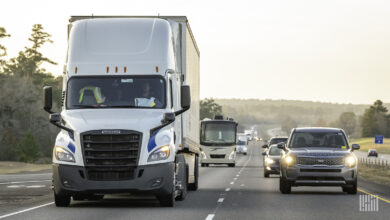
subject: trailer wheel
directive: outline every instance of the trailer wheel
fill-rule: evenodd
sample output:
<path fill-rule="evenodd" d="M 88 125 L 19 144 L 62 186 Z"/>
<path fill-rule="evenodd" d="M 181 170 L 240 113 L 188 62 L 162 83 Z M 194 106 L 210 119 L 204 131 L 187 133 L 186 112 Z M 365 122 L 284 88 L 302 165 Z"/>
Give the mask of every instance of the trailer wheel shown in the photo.
<path fill-rule="evenodd" d="M 54 196 L 55 204 L 57 207 L 67 207 L 69 206 L 71 201 L 71 197 L 70 196 L 66 196 L 56 195 L 54 192 Z"/>
<path fill-rule="evenodd" d="M 188 189 L 192 191 L 196 191 L 198 188 L 199 171 L 199 158 L 196 154 L 195 156 L 194 173 L 194 183 L 190 183 L 188 187 Z"/>

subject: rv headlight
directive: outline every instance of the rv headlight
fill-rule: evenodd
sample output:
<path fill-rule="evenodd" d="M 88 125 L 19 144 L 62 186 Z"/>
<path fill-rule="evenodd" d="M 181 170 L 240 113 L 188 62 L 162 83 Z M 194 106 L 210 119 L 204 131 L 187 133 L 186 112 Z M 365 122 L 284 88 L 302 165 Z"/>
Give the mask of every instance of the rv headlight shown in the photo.
<path fill-rule="evenodd" d="M 202 151 L 201 152 L 202 159 L 207 159 L 207 158 L 206 154 Z"/>
<path fill-rule="evenodd" d="M 169 145 L 165 145 L 157 149 L 150 154 L 148 158 L 148 162 L 158 161 L 160 160 L 164 160 L 168 158 L 170 154 L 170 149 Z"/>
<path fill-rule="evenodd" d="M 285 160 L 285 162 L 287 165 L 288 166 L 292 165 L 294 160 L 292 156 L 288 155 L 284 160 Z"/>
<path fill-rule="evenodd" d="M 56 146 L 55 149 L 55 155 L 56 159 L 60 161 L 71 162 L 75 162 L 75 159 L 71 152 L 70 152 L 67 150 L 59 146 Z"/>
<path fill-rule="evenodd" d="M 235 151 L 232 151 L 229 156 L 229 160 L 233 160 L 235 157 Z"/>
<path fill-rule="evenodd" d="M 274 160 L 270 158 L 267 158 L 266 161 L 267 164 L 273 164 L 274 162 Z"/>
<path fill-rule="evenodd" d="M 352 168 L 353 167 L 356 165 L 356 161 L 355 157 L 351 156 L 347 156 L 345 159 L 346 165 Z"/>

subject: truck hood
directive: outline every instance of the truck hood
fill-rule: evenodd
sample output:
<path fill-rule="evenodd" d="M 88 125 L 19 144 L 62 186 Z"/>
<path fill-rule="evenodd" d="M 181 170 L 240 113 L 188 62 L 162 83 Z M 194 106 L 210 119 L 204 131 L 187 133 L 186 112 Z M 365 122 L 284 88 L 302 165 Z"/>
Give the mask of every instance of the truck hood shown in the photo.
<path fill-rule="evenodd" d="M 162 116 L 166 109 L 155 109 L 151 110 L 139 109 L 83 109 L 81 110 L 72 110 L 64 111 L 61 115 L 67 126 L 79 133 L 92 130 L 109 129 L 120 129 L 133 130 L 143 132 L 148 131 L 152 128 L 161 124 Z"/>
<path fill-rule="evenodd" d="M 289 148 L 289 154 L 291 154 L 303 156 L 343 156 L 351 153 L 350 150 L 337 148 L 319 147 L 312 147 L 308 148 Z"/>

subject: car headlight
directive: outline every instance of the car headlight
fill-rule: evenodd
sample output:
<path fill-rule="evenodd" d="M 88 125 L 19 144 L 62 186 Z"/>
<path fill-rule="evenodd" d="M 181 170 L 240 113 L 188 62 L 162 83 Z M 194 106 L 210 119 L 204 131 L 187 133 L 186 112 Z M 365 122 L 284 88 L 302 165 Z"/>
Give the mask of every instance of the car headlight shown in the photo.
<path fill-rule="evenodd" d="M 202 159 L 207 159 L 207 158 L 206 154 L 202 151 L 201 152 Z"/>
<path fill-rule="evenodd" d="M 163 160 L 168 158 L 170 154 L 170 146 L 169 148 L 168 144 L 157 149 L 150 154 L 148 158 L 148 162 L 159 161 L 159 160 Z"/>
<path fill-rule="evenodd" d="M 230 160 L 234 159 L 235 153 L 234 155 L 235 151 L 232 151 L 229 156 L 229 160 Z"/>
<path fill-rule="evenodd" d="M 346 165 L 352 168 L 353 167 L 356 165 L 356 161 L 355 157 L 351 156 L 347 156 L 345 159 Z"/>
<path fill-rule="evenodd" d="M 289 156 L 286 156 L 284 160 L 285 160 L 285 162 L 288 166 L 292 165 L 294 161 L 293 157 L 288 155 Z"/>
<path fill-rule="evenodd" d="M 267 158 L 266 161 L 267 164 L 273 164 L 274 162 L 274 160 L 270 158 Z"/>
<path fill-rule="evenodd" d="M 55 156 L 58 161 L 73 162 L 75 162 L 75 159 L 72 153 L 65 149 L 59 146 L 56 146 L 55 149 Z"/>

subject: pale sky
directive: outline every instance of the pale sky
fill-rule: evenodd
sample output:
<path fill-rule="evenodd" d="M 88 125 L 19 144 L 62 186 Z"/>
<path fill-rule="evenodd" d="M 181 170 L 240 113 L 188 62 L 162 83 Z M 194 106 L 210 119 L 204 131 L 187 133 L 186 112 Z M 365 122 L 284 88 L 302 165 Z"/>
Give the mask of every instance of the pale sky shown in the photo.
<path fill-rule="evenodd" d="M 390 1 L 386 0 L 265 0 L 216 1 L 210 0 L 104 0 L 0 0 L 1 11 L 0 16 L 0 26 L 5 27 L 12 37 L 0 42 L 8 48 L 9 57 L 15 56 L 26 45 L 33 24 L 40 23 L 52 36 L 54 43 L 46 46 L 41 52 L 60 64 L 56 66 L 45 66 L 56 76 L 62 72 L 66 51 L 66 34 L 68 19 L 72 15 L 184 15 L 188 18 L 201 53 L 201 97 L 234 98 L 284 99 L 363 104 L 372 104 L 377 98 L 390 103 Z"/>

